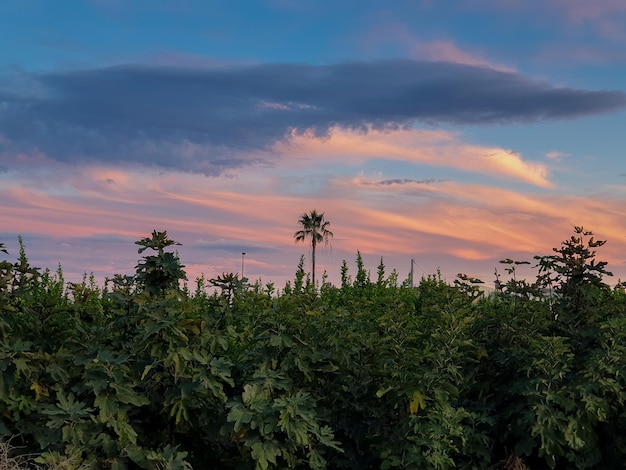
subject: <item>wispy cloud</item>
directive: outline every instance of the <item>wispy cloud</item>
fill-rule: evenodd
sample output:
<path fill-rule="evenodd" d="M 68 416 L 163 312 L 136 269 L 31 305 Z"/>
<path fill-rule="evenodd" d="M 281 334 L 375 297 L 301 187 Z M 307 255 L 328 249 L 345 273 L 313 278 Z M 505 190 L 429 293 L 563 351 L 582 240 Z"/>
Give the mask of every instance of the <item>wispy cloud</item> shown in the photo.
<path fill-rule="evenodd" d="M 446 37 L 440 37 L 436 39 L 425 40 L 420 35 L 409 28 L 408 23 L 402 19 L 383 15 L 382 19 L 375 20 L 375 25 L 362 35 L 359 42 L 367 48 L 368 52 L 380 54 L 387 46 L 391 46 L 403 56 L 422 61 L 445 62 L 483 67 L 505 72 L 515 72 L 514 67 L 489 58 L 486 52 L 474 46 L 460 45 L 453 39 Z"/>
<path fill-rule="evenodd" d="M 382 159 L 403 161 L 456 168 L 475 173 L 480 173 L 501 178 L 512 178 L 538 186 L 547 187 L 551 186 L 547 167 L 541 163 L 526 161 L 517 153 L 508 149 L 468 144 L 461 139 L 459 134 L 442 131 L 407 129 L 384 131 L 370 129 L 365 134 L 338 128 L 330 130 L 327 139 L 319 139 L 314 136 L 294 134 L 287 142 L 276 144 L 273 150 L 278 154 L 295 158 L 304 158 L 312 160 L 321 160 L 341 158 L 343 162 L 371 159 Z"/>
<path fill-rule="evenodd" d="M 465 50 L 461 48 L 452 40 L 419 41 L 411 36 L 406 37 L 410 51 L 410 56 L 419 60 L 438 61 L 449 62 L 474 66 L 490 68 L 494 70 L 506 72 L 515 72 L 515 68 L 489 59 L 481 52 Z"/>
<path fill-rule="evenodd" d="M 12 234 L 23 233 L 34 265 L 54 267 L 60 260 L 69 272 L 80 275 L 84 269 L 92 270 L 100 277 L 116 272 L 131 273 L 138 257 L 133 241 L 147 235 L 152 229 L 167 230 L 173 238 L 184 243 L 179 249 L 191 279 L 202 272 L 209 276 L 240 270 L 241 252 L 246 251 L 246 273 L 281 283 L 292 276 L 299 256 L 307 248 L 293 243 L 296 220 L 304 208 L 317 208 L 326 212 L 337 238 L 333 242 L 332 252 L 322 253 L 319 262 L 336 281 L 341 258 L 351 260 L 358 248 L 365 255 L 384 256 L 390 266 L 401 266 L 407 256 L 417 255 L 431 273 L 438 267 L 452 278 L 465 262 L 471 262 L 476 274 L 490 273 L 498 259 L 505 256 L 524 256 L 547 253 L 569 234 L 573 225 L 584 225 L 612 242 L 603 252 L 611 262 L 623 256 L 624 244 L 623 200 L 597 197 L 564 196 L 555 191 L 524 194 L 511 189 L 426 178 L 350 177 L 330 176 L 321 189 L 310 194 L 286 193 L 273 178 L 273 169 L 243 169 L 237 179 L 211 178 L 209 185 L 205 176 L 187 173 L 81 167 L 73 169 L 65 178 L 47 180 L 36 186 L 28 185 L 29 177 L 22 175 L 4 176 L 0 191 L 2 206 L 0 225 L 12 228 L 2 234 L 3 241 L 12 242 Z M 46 249 L 42 258 L 37 250 L 54 243 L 55 250 Z"/>
<path fill-rule="evenodd" d="M 192 242 L 191 246 L 208 251 L 221 251 L 237 253 L 246 252 L 246 254 L 259 253 L 278 253 L 281 251 L 278 247 L 262 243 L 247 239 L 235 240 L 237 239 L 225 239 L 209 240 L 199 239 Z"/>
<path fill-rule="evenodd" d="M 382 185 L 411 184 L 415 184 L 419 185 L 439 183 L 447 180 L 440 179 L 436 179 L 432 178 L 418 180 L 405 178 L 395 178 L 393 179 L 389 179 L 381 180 L 374 184 Z"/>
<path fill-rule="evenodd" d="M 391 189 L 398 197 L 383 208 L 360 208 L 365 212 L 358 215 L 358 220 L 369 221 L 371 232 L 390 230 L 399 235 L 393 245 L 397 250 L 408 249 L 418 236 L 429 235 L 433 248 L 442 244 L 450 249 L 457 248 L 456 255 L 462 257 L 463 250 L 470 246 L 473 253 L 480 252 L 482 258 L 493 257 L 515 251 L 531 254 L 543 254 L 567 236 L 573 225 L 583 225 L 597 232 L 600 237 L 607 237 L 614 245 L 610 250 L 610 259 L 614 260 L 620 257 L 619 251 L 626 244 L 622 241 L 626 226 L 617 214 L 621 203 L 619 199 L 591 198 L 554 194 L 524 194 L 508 189 L 449 181 L 434 185 L 395 185 L 383 188 L 372 183 L 376 180 L 359 177 L 343 183 L 356 186 L 372 194 L 378 193 L 389 202 Z M 369 199 L 359 192 L 359 198 Z"/>
<path fill-rule="evenodd" d="M 568 153 L 557 151 L 551 151 L 546 154 L 546 158 L 550 160 L 553 160 L 558 161 L 570 156 Z"/>
<path fill-rule="evenodd" d="M 164 168 L 173 168 L 215 175 L 256 162 L 273 160 L 271 155 L 258 153 L 297 134 L 326 138 L 332 129 L 339 128 L 366 133 L 375 130 L 399 129 L 420 122 L 432 124 L 499 124 L 565 119 L 617 110 L 626 106 L 626 95 L 620 92 L 582 90 L 555 86 L 516 73 L 502 72 L 474 65 L 408 60 L 339 63 L 323 66 L 288 64 L 245 65 L 228 67 L 186 68 L 128 66 L 28 75 L 26 83 L 33 83 L 33 91 L 8 87 L 0 88 L 0 125 L 5 140 L 0 144 L 0 158 L 5 165 L 12 165 L 15 154 L 30 155 L 39 152 L 52 159 L 64 161 L 95 161 L 142 164 Z M 500 160 L 515 164 L 515 158 L 503 156 Z"/>

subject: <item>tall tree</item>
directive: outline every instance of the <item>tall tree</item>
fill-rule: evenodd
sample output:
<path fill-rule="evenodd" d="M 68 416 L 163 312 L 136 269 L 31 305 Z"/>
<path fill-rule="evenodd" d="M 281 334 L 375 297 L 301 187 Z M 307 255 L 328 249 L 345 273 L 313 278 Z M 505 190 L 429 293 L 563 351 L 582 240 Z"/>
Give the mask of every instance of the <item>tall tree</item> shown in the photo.
<path fill-rule="evenodd" d="M 294 238 L 296 242 L 304 242 L 305 240 L 310 238 L 311 242 L 312 256 L 312 280 L 314 286 L 315 284 L 316 246 L 322 242 L 328 245 L 329 238 L 333 238 L 333 234 L 328 228 L 330 222 L 324 219 L 324 213 L 319 213 L 314 209 L 309 213 L 305 213 L 300 216 L 297 224 L 302 228 L 294 233 Z"/>
<path fill-rule="evenodd" d="M 139 261 L 136 267 L 136 280 L 150 293 L 156 295 L 165 294 L 166 290 L 170 288 L 178 289 L 180 280 L 187 280 L 184 270 L 183 272 L 184 265 L 181 264 L 177 253 L 165 252 L 165 248 L 174 245 L 182 245 L 169 238 L 166 231 L 160 232 L 153 230 L 151 237 L 147 237 L 135 242 L 135 244 L 140 246 L 138 253 L 140 254 L 149 249 L 157 252 L 157 255 L 145 255 L 143 259 Z"/>

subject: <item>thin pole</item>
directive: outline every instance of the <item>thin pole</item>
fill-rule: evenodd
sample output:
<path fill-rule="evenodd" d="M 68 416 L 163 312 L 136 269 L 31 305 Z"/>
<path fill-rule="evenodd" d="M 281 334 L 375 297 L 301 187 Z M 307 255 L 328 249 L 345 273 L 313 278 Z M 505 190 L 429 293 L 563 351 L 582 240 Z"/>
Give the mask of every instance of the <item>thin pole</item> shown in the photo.
<path fill-rule="evenodd" d="M 244 275 L 244 258 L 246 254 L 246 252 L 242 252 L 242 260 L 241 275 L 243 281 Z"/>
<path fill-rule="evenodd" d="M 412 256 L 411 260 L 410 273 L 410 286 L 412 290 L 414 286 L 414 259 Z"/>

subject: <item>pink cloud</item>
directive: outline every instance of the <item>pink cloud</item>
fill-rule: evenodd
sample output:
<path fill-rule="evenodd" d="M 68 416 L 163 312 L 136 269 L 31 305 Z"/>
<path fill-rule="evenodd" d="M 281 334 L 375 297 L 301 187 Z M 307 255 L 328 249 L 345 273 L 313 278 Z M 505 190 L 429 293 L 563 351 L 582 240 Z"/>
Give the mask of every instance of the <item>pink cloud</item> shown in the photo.
<path fill-rule="evenodd" d="M 546 154 L 546 158 L 550 160 L 559 161 L 571 155 L 568 154 L 563 152 L 557 151 L 551 151 Z"/>
<path fill-rule="evenodd" d="M 546 242 L 553 239 L 555 244 L 562 237 L 566 238 L 573 225 L 584 225 L 597 231 L 599 235 L 609 238 L 621 249 L 626 245 L 621 239 L 626 231 L 626 225 L 618 215 L 621 199 L 610 200 L 567 196 L 552 193 L 536 195 L 526 195 L 510 190 L 485 186 L 447 182 L 434 185 L 410 184 L 397 185 L 391 188 L 373 185 L 360 178 L 342 184 L 355 184 L 361 191 L 376 192 L 388 202 L 384 208 L 368 210 L 357 217 L 369 222 L 381 231 L 390 226 L 392 232 L 404 229 L 434 236 L 454 245 L 462 245 L 462 241 L 481 246 L 481 256 L 486 257 L 499 253 L 503 256 L 512 250 L 536 254 L 546 253 Z M 395 249 L 409 248 L 406 243 L 396 239 Z M 457 247 L 455 253 L 460 256 L 466 247 Z M 471 259 L 477 257 L 475 248 Z"/>
<path fill-rule="evenodd" d="M 443 61 L 475 66 L 487 67 L 496 70 L 508 72 L 514 72 L 515 68 L 489 60 L 481 53 L 476 51 L 462 50 L 452 40 L 441 40 L 426 42 L 414 40 L 408 43 L 411 50 L 411 57 L 418 59 L 432 61 Z"/>
<path fill-rule="evenodd" d="M 489 280 L 499 258 L 531 259 L 534 254 L 547 254 L 571 233 L 573 225 L 583 225 L 611 242 L 601 250 L 601 258 L 609 261 L 616 274 L 626 271 L 623 261 L 626 250 L 623 191 L 611 191 L 612 197 L 586 197 L 562 195 L 557 188 L 545 187 L 535 193 L 524 194 L 509 188 L 445 181 L 385 180 L 385 176 L 331 176 L 315 189 L 305 193 L 284 189 L 276 168 L 248 167 L 235 178 L 209 178 L 199 175 L 101 167 L 81 167 L 34 185 L 27 173 L 4 179 L 0 191 L 0 224 L 13 232 L 49 240 L 28 249 L 34 264 L 54 268 L 59 260 L 74 277 L 92 269 L 100 279 L 115 272 L 132 273 L 138 255 L 132 241 L 148 235 L 153 229 L 165 230 L 184 245 L 179 250 L 191 280 L 202 273 L 209 277 L 240 270 L 241 252 L 246 250 L 246 276 L 282 284 L 293 276 L 300 253 L 310 256 L 307 246 L 292 243 L 298 215 L 313 208 L 326 212 L 336 236 L 331 249 L 319 252 L 320 272 L 326 268 L 333 282 L 338 282 L 341 259 L 349 260 L 351 267 L 357 248 L 364 254 L 373 273 L 381 255 L 390 271 L 395 268 L 406 276 L 409 259 L 414 256 L 429 275 L 439 267 L 449 281 L 460 271 Z M 355 155 L 356 135 L 338 132 L 325 141 L 326 147 L 311 137 L 291 143 L 294 155 L 311 159 L 298 161 L 313 173 L 323 159 L 328 164 L 344 158 L 357 165 L 370 157 L 391 154 L 388 158 L 411 161 L 416 150 L 429 154 L 418 146 L 434 147 L 443 143 L 462 153 L 464 146 L 457 135 L 444 132 L 399 131 L 391 134 L 362 134 L 361 155 Z M 496 172 L 498 167 L 488 162 L 489 171 Z M 281 165 L 288 165 L 287 152 Z M 486 164 L 477 158 L 471 164 Z"/>
<path fill-rule="evenodd" d="M 404 50 L 404 55 L 418 60 L 447 62 L 484 67 L 507 72 L 515 71 L 514 67 L 487 58 L 485 52 L 475 48 L 468 48 L 460 47 L 452 40 L 448 38 L 426 41 L 419 38 L 402 22 L 397 20 L 393 20 L 380 24 L 369 33 L 362 41 L 369 49 L 375 50 L 386 44 L 391 43 Z"/>
<path fill-rule="evenodd" d="M 362 162 L 370 158 L 397 160 L 461 169 L 467 171 L 514 179 L 542 187 L 551 187 L 547 167 L 540 163 L 526 161 L 517 153 L 507 149 L 467 144 L 463 142 L 458 134 L 441 131 L 406 129 L 390 131 L 379 131 L 370 129 L 366 134 L 335 128 L 327 138 L 319 139 L 307 135 L 293 134 L 287 142 L 280 142 L 275 145 L 274 151 L 282 155 L 309 160 L 335 159 L 340 156 L 343 161 Z"/>

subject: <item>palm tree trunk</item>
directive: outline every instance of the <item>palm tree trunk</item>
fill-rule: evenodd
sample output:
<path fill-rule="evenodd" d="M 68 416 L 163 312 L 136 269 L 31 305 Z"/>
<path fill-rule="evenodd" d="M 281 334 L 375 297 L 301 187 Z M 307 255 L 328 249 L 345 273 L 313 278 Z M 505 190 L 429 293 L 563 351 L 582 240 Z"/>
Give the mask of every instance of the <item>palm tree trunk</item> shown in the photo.
<path fill-rule="evenodd" d="M 315 286 L 315 264 L 316 260 L 315 256 L 316 252 L 316 242 L 315 237 L 313 234 L 312 243 L 312 281 L 314 288 Z"/>

